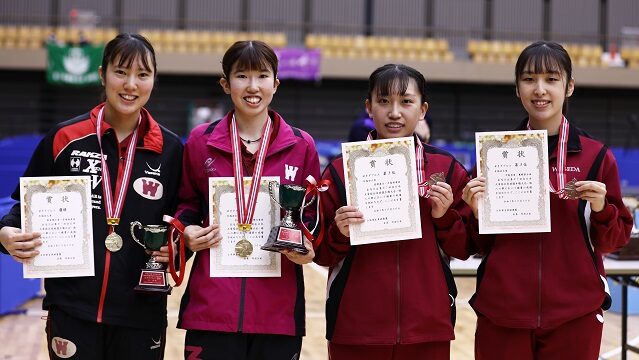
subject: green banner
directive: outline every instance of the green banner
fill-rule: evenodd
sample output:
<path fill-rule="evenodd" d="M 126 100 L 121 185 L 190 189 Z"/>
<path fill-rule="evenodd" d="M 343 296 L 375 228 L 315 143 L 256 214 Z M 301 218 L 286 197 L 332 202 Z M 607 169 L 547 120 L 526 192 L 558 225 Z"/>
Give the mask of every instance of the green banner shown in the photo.
<path fill-rule="evenodd" d="M 91 46 L 91 45 L 79 47 L 71 46 L 59 46 L 55 44 L 47 44 L 48 55 L 47 76 L 48 82 L 52 84 L 58 84 L 80 86 L 96 85 L 100 83 L 98 71 L 102 58 L 103 46 Z"/>

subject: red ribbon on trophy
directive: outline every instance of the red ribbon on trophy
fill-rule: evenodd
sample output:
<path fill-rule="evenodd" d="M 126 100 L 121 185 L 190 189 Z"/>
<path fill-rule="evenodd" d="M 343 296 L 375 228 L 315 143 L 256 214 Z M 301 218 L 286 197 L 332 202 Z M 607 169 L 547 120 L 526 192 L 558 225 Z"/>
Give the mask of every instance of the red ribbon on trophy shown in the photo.
<path fill-rule="evenodd" d="M 163 221 L 171 224 L 167 243 L 169 255 L 169 271 L 176 287 L 182 283 L 185 275 L 185 266 L 186 262 L 185 255 L 185 242 L 182 238 L 185 227 L 180 221 L 168 215 L 163 215 Z M 177 229 L 178 233 L 175 242 L 178 242 L 179 250 L 179 276 L 176 271 L 174 253 L 172 244 L 174 241 L 174 233 Z"/>
<path fill-rule="evenodd" d="M 317 196 L 317 213 L 315 225 L 312 230 L 308 229 L 305 224 L 301 221 L 302 230 L 306 238 L 312 241 L 314 249 L 318 248 L 322 241 L 324 233 L 323 219 L 320 201 L 320 193 L 327 191 L 331 183 L 330 180 L 323 180 L 318 183 L 312 175 L 310 175 L 305 179 L 308 183 L 305 193 L 301 208 L 303 213 L 304 210 L 307 196 Z M 312 234 L 317 228 L 319 225 L 319 232 L 317 238 L 315 239 Z M 299 218 L 302 218 L 301 213 Z"/>

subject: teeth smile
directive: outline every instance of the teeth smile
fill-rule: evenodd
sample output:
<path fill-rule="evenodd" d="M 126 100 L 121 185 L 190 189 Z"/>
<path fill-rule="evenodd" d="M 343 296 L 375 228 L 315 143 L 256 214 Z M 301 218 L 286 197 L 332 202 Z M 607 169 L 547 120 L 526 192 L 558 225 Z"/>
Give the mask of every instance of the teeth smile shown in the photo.
<path fill-rule="evenodd" d="M 538 100 L 540 101 L 533 101 L 533 104 L 538 105 L 545 105 L 549 103 L 549 101 L 544 101 Z"/>
<path fill-rule="evenodd" d="M 123 99 L 131 101 L 136 99 L 137 97 L 138 96 L 123 94 L 120 95 Z"/>
<path fill-rule="evenodd" d="M 261 98 L 257 97 L 245 97 L 244 100 L 251 104 L 258 104 L 261 100 Z"/>
<path fill-rule="evenodd" d="M 387 124 L 386 127 L 393 128 L 400 128 L 403 126 L 400 124 Z"/>

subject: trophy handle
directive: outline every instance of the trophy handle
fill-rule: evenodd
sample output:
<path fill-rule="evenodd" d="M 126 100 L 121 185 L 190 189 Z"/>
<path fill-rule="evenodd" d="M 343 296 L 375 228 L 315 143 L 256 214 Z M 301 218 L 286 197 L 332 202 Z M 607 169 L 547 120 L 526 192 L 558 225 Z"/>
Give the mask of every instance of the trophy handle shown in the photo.
<path fill-rule="evenodd" d="M 274 198 L 273 191 L 273 185 L 275 184 L 279 184 L 275 181 L 269 181 L 268 187 L 269 191 L 269 195 L 274 202 L 280 207 L 282 207 L 281 205 L 275 197 Z"/>
<path fill-rule="evenodd" d="M 137 243 L 144 248 L 146 248 L 142 242 L 136 237 L 134 231 L 136 227 L 140 227 L 138 228 L 142 229 L 142 225 L 140 222 L 136 221 L 135 221 L 131 223 L 130 228 L 130 232 L 133 240 Z"/>

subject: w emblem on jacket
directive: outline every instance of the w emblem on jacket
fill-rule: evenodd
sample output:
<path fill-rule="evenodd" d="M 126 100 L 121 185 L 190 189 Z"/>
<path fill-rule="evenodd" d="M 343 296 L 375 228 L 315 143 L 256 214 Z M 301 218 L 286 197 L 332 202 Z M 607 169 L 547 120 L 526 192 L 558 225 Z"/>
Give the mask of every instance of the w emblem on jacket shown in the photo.
<path fill-rule="evenodd" d="M 135 180 L 133 185 L 134 190 L 141 196 L 147 199 L 154 200 L 158 200 L 162 198 L 163 194 L 163 186 L 158 180 L 148 177 L 142 177 Z"/>
<path fill-rule="evenodd" d="M 286 179 L 291 181 L 295 181 L 296 174 L 298 170 L 298 167 L 285 164 L 285 177 Z"/>

